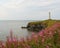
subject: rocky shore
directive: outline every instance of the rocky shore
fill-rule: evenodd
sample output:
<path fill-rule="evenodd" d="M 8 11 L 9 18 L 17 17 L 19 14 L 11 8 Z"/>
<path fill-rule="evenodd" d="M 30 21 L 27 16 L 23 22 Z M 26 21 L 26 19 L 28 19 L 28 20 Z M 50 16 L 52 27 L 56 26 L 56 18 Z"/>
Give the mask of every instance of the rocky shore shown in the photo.
<path fill-rule="evenodd" d="M 23 29 L 27 29 L 28 31 L 32 31 L 37 32 L 41 31 L 41 30 L 46 28 L 52 25 L 56 22 L 60 22 L 60 20 L 51 20 L 47 19 L 49 20 L 39 21 L 33 22 L 29 22 L 26 27 L 20 27 Z"/>

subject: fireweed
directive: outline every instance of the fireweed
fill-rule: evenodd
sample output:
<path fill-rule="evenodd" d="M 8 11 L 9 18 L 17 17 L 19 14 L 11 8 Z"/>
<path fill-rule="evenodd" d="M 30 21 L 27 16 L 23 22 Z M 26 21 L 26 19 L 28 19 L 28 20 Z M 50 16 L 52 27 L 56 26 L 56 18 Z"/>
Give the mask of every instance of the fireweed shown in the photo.
<path fill-rule="evenodd" d="M 32 35 L 31 36 L 27 36 L 26 39 L 22 38 L 19 40 L 18 39 L 18 38 L 13 36 L 12 31 L 10 31 L 10 38 L 8 35 L 6 41 L 5 42 L 1 41 L 0 42 L 0 48 L 60 48 L 60 23 L 56 23 L 50 27 L 43 30 L 37 33 L 32 32 Z"/>

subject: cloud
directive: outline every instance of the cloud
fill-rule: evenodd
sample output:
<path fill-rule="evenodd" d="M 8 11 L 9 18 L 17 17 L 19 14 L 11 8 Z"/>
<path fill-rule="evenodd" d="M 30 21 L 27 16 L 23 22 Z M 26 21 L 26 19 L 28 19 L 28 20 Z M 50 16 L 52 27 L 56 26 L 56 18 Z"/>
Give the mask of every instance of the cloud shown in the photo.
<path fill-rule="evenodd" d="M 1 5 L 4 6 L 6 8 L 17 8 L 18 6 L 16 5 L 23 2 L 23 0 L 12 0 L 4 4 Z"/>
<path fill-rule="evenodd" d="M 1 12 L 1 15 L 2 15 L 1 18 L 3 18 L 3 19 L 8 19 L 8 20 L 39 20 L 39 19 L 47 19 L 48 18 L 48 11 L 50 11 L 50 10 L 54 10 L 55 8 L 60 8 L 58 4 L 58 2 L 60 4 L 60 0 L 3 0 L 1 1 L 2 3 L 0 3 L 1 6 L 0 7 L 2 8 L 0 10 L 2 10 L 0 11 Z M 58 11 L 56 12 L 57 15 Z M 5 1 L 5 2 L 2 2 Z M 60 10 L 60 9 L 59 10 Z M 2 11 L 2 12 L 1 11 Z M 5 15 L 4 15 L 5 14 Z M 60 14 L 59 14 L 60 15 Z M 3 16 L 3 17 L 2 17 Z"/>
<path fill-rule="evenodd" d="M 52 13 L 53 13 L 52 16 L 53 19 L 59 19 L 60 21 L 60 8 L 55 8 Z"/>
<path fill-rule="evenodd" d="M 11 0 L 11 1 L 4 4 L 2 5 L 9 8 L 16 8 L 21 7 L 19 8 L 23 7 L 22 8 L 24 7 L 31 6 L 45 6 L 49 5 L 53 3 L 53 1 L 45 1 L 33 0 Z"/>
<path fill-rule="evenodd" d="M 8 17 L 8 13 L 7 12 L 4 8 L 0 6 L 0 19 L 4 19 Z"/>
<path fill-rule="evenodd" d="M 9 1 L 6 0 L 5 3 L 4 3 L 1 5 L 7 8 L 22 8 L 20 9 L 25 8 L 29 6 L 44 6 L 42 7 L 47 6 L 48 6 L 54 3 L 58 3 L 60 1 L 54 0 L 7 0 Z"/>

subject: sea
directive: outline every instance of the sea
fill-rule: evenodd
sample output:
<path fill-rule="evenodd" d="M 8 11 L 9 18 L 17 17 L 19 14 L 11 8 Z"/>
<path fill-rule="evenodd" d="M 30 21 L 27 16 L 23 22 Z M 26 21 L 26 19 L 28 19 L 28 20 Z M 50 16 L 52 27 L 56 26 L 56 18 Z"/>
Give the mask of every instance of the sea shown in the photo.
<path fill-rule="evenodd" d="M 0 40 L 5 41 L 6 41 L 7 36 L 10 36 L 10 33 L 12 30 L 13 36 L 18 37 L 18 39 L 22 38 L 26 38 L 26 37 L 31 35 L 32 32 L 28 31 L 27 29 L 23 29 L 21 28 L 22 26 L 26 27 L 29 22 L 34 22 L 36 20 L 0 20 Z"/>

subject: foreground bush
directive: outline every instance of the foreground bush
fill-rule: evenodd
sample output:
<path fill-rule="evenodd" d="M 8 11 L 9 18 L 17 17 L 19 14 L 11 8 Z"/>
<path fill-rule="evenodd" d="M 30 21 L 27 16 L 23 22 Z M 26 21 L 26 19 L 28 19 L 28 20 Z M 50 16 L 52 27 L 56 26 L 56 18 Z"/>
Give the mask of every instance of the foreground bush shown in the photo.
<path fill-rule="evenodd" d="M 54 25 L 50 27 L 45 29 L 46 30 L 43 30 L 38 33 L 33 33 L 32 31 L 32 35 L 27 37 L 26 39 L 22 38 L 19 40 L 15 37 L 12 36 L 12 30 L 11 32 L 11 36 L 9 37 L 7 37 L 6 42 L 0 41 L 0 48 L 60 48 L 60 23 L 58 23 L 54 24 Z"/>

